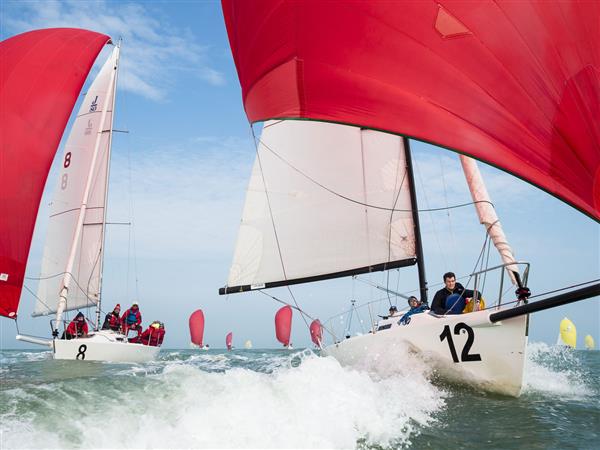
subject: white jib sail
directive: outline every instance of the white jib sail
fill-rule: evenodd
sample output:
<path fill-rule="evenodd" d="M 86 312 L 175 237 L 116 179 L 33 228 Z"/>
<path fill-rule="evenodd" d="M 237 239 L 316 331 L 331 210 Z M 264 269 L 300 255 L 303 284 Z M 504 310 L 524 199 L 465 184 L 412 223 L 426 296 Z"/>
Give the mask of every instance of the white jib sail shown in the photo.
<path fill-rule="evenodd" d="M 115 70 L 119 50 L 116 46 L 111 55 L 88 90 L 73 125 L 62 156 L 59 178 L 52 202 L 38 291 L 38 299 L 33 315 L 44 315 L 56 312 L 72 246 L 75 246 L 75 256 L 71 273 L 73 278 L 68 293 L 66 311 L 97 304 L 99 296 L 101 257 L 103 238 L 104 209 L 106 204 L 106 188 L 109 157 L 110 129 L 112 125 L 112 109 L 115 78 Z M 84 202 L 86 206 L 81 231 L 77 233 L 79 213 Z M 89 189 L 86 196 L 87 179 L 91 177 Z M 94 152 L 97 148 L 97 156 L 94 164 Z M 78 234 L 77 243 L 73 241 Z"/>
<path fill-rule="evenodd" d="M 415 240 L 404 146 L 401 137 L 351 126 L 311 121 L 282 120 L 265 123 L 250 181 L 232 265 L 228 280 L 228 287 L 249 286 L 260 289 L 266 283 L 298 280 L 399 261 L 415 260 Z"/>
<path fill-rule="evenodd" d="M 512 264 L 516 262 L 511 248 L 505 235 L 498 217 L 492 204 L 481 174 L 475 160 L 464 155 L 460 155 L 460 159 L 463 169 L 480 222 L 486 229 L 489 236 L 500 255 L 503 263 L 512 265 L 506 266 L 507 271 L 513 284 L 517 284 L 513 272 L 519 273 L 518 265 Z"/>

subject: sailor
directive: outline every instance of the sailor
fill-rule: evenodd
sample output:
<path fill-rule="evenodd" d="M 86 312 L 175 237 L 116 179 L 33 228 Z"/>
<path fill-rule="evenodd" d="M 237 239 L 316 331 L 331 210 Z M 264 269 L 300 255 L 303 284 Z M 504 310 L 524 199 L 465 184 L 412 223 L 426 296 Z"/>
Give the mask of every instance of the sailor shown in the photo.
<path fill-rule="evenodd" d="M 142 331 L 141 323 L 142 319 L 138 304 L 135 300 L 129 309 L 126 310 L 121 318 L 121 325 L 123 329 L 123 334 L 128 335 L 129 330 L 133 330 L 137 331 L 139 337 Z"/>
<path fill-rule="evenodd" d="M 102 330 L 110 330 L 117 331 L 121 328 L 120 309 L 120 304 L 116 304 L 112 312 L 108 313 L 105 318 L 102 328 Z"/>
<path fill-rule="evenodd" d="M 422 313 L 430 308 L 425 304 L 424 304 L 414 296 L 408 298 L 408 303 L 411 309 L 403 315 L 398 324 L 406 324 L 410 322 L 409 317 L 415 314 Z"/>
<path fill-rule="evenodd" d="M 78 313 L 68 326 L 66 330 L 63 334 L 63 338 L 68 340 L 76 338 L 87 337 L 88 333 L 88 327 L 85 318 L 84 314 L 82 312 L 78 312 Z"/>
<path fill-rule="evenodd" d="M 474 291 L 466 289 L 460 283 L 456 282 L 456 278 L 454 272 L 446 272 L 443 276 L 445 287 L 436 292 L 431 305 L 431 308 L 434 313 L 439 315 L 452 314 L 460 314 L 462 313 L 466 303 L 470 302 L 474 295 Z"/>
<path fill-rule="evenodd" d="M 129 339 L 129 342 L 134 343 L 140 343 L 144 345 L 155 346 L 160 346 L 163 341 L 165 333 L 164 324 L 159 321 L 153 321 L 150 325 L 142 334 L 133 338 Z"/>
<path fill-rule="evenodd" d="M 389 311 L 389 312 L 388 318 L 395 317 L 393 316 L 397 315 L 398 311 L 396 306 L 390 306 Z"/>

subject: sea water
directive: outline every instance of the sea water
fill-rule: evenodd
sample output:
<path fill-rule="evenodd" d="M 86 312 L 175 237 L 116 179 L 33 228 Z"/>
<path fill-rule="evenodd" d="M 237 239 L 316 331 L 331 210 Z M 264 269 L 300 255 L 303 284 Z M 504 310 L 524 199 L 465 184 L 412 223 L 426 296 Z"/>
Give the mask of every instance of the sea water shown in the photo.
<path fill-rule="evenodd" d="M 591 449 L 600 447 L 600 352 L 574 351 L 533 343 L 528 346 L 524 393 L 518 399 L 485 393 L 469 386 L 449 384 L 437 378 L 436 373 L 414 354 L 395 354 L 381 360 L 381 364 L 367 371 L 358 371 L 340 366 L 335 359 L 321 357 L 309 350 L 161 350 L 159 360 L 145 364 L 116 364 L 52 360 L 49 351 L 0 351 L 0 448 L 351 448 L 370 449 L 399 448 L 547 449 Z"/>

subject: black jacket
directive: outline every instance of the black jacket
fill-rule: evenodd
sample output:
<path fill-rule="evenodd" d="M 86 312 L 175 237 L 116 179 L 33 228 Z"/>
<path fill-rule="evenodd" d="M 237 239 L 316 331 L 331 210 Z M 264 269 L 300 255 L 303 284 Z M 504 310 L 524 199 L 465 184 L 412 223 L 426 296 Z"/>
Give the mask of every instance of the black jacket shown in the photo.
<path fill-rule="evenodd" d="M 465 298 L 471 298 L 475 295 L 473 290 L 465 289 L 461 284 L 457 282 L 453 291 L 449 290 L 445 287 L 436 292 L 431 305 L 431 310 L 436 314 L 440 315 L 444 315 L 447 311 L 446 302 L 447 297 L 453 294 L 458 294 Z"/>

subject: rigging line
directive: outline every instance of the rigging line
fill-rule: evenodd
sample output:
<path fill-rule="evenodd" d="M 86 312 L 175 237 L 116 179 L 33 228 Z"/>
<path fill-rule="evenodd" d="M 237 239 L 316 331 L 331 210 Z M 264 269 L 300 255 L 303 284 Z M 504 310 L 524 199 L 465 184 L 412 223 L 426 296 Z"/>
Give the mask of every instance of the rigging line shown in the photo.
<path fill-rule="evenodd" d="M 398 188 L 398 192 L 395 198 L 390 215 L 389 225 L 388 240 L 388 264 L 391 260 L 391 245 L 392 227 L 394 210 L 396 206 L 406 178 L 407 172 L 406 152 L 404 152 L 405 159 L 405 163 L 404 172 Z M 386 270 L 386 291 L 388 296 L 388 300 L 391 308 L 392 304 L 391 299 L 389 293 L 389 280 L 390 272 Z M 398 158 L 395 181 L 394 190 L 395 193 L 398 181 L 398 177 L 400 170 L 400 158 Z M 402 140 L 399 141 L 403 144 L 398 148 L 404 150 L 404 145 Z"/>
<path fill-rule="evenodd" d="M 449 227 L 452 244 L 453 250 L 451 254 L 454 266 L 457 266 L 456 255 L 457 253 L 458 255 L 455 236 L 453 230 L 452 222 L 449 208 L 446 212 L 447 212 L 447 216 Z M 441 172 L 442 184 L 444 195 L 444 199 L 446 207 L 448 208 L 448 201 L 445 176 L 444 167 L 442 162 L 442 158 L 440 153 L 438 153 L 438 159 L 440 166 Z"/>
<path fill-rule="evenodd" d="M 29 288 L 26 284 L 23 284 L 23 287 L 35 298 L 51 313 L 51 308 L 34 293 Z"/>
<path fill-rule="evenodd" d="M 486 262 L 485 266 L 486 272 L 484 272 L 482 286 L 480 290 L 483 293 L 485 289 L 485 285 L 487 280 L 487 276 L 488 274 L 487 270 L 489 266 L 489 260 L 491 251 L 492 241 L 491 239 L 488 240 L 487 253 Z"/>
<path fill-rule="evenodd" d="M 445 267 L 449 267 L 448 266 L 445 253 L 442 249 L 440 241 L 439 235 L 436 228 L 436 224 L 430 210 L 428 215 L 433 231 L 438 249 L 442 257 L 443 263 Z M 421 188 L 420 192 L 422 193 L 425 201 L 426 206 L 429 208 L 429 203 L 427 194 L 421 173 L 419 164 L 417 160 L 413 158 L 414 167 L 414 171 L 417 175 Z"/>
<path fill-rule="evenodd" d="M 348 309 L 335 314 L 326 319 L 324 323 L 327 323 L 337 318 L 343 317 L 345 315 L 350 313 L 352 309 Z M 384 296 L 381 297 L 363 304 L 361 304 L 357 307 L 355 306 L 356 309 L 367 307 L 370 305 L 383 302 L 387 298 Z M 405 311 L 409 308 L 405 308 L 400 311 Z"/>
<path fill-rule="evenodd" d="M 313 183 L 330 193 L 353 203 L 375 209 L 398 212 L 411 212 L 411 209 L 396 209 L 368 204 L 346 196 L 335 191 L 329 188 L 308 175 L 296 167 L 263 142 L 260 138 L 255 138 L 257 142 L 264 146 L 269 151 L 289 167 Z M 487 203 L 493 206 L 492 201 L 482 200 L 454 205 L 448 207 L 444 207 L 423 209 L 417 209 L 418 212 L 433 212 L 459 208 L 480 203 Z M 252 133 L 254 137 L 254 131 Z"/>
<path fill-rule="evenodd" d="M 480 260 L 481 262 L 484 254 L 485 254 L 485 250 L 487 246 L 489 237 L 488 233 L 486 231 L 485 236 L 484 243 L 474 266 L 472 273 L 476 272 L 477 267 L 480 263 Z M 460 294 L 459 299 L 462 298 L 465 292 L 471 281 L 472 277 L 472 275 L 470 275 L 465 287 L 465 290 Z M 445 315 L 446 314 L 453 308 L 450 308 L 445 311 Z"/>
<path fill-rule="evenodd" d="M 260 139 L 257 140 L 253 126 L 249 125 L 255 146 L 256 157 L 258 161 L 266 198 L 269 210 L 269 213 L 272 225 L 277 246 L 278 253 L 285 281 L 287 281 L 287 275 L 283 258 L 279 239 L 276 228 L 269 195 L 262 165 L 259 148 L 257 141 L 260 142 Z M 299 309 L 300 310 L 298 303 L 288 284 L 287 289 L 294 302 Z M 303 314 L 301 315 L 309 331 L 310 327 Z"/>
<path fill-rule="evenodd" d="M 297 305 L 293 305 L 270 294 L 262 290 L 257 290 L 255 291 L 251 291 L 262 294 L 284 305 L 289 306 L 294 309 L 298 311 L 303 317 L 305 316 L 314 321 L 316 319 L 311 316 L 303 310 Z M 329 330 L 322 324 L 323 328 L 330 334 L 335 338 L 335 334 Z"/>
<path fill-rule="evenodd" d="M 600 281 L 600 277 L 599 279 L 592 280 L 585 282 L 558 289 L 534 295 L 529 297 L 529 299 L 534 298 L 535 298 L 553 293 L 559 292 L 565 290 L 570 289 L 588 284 L 594 283 Z"/>

